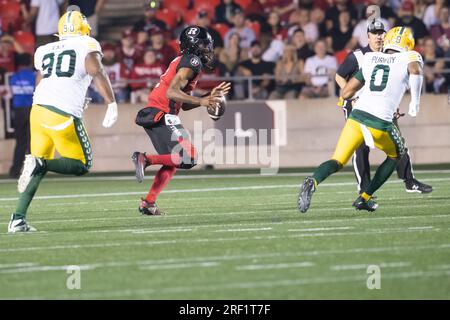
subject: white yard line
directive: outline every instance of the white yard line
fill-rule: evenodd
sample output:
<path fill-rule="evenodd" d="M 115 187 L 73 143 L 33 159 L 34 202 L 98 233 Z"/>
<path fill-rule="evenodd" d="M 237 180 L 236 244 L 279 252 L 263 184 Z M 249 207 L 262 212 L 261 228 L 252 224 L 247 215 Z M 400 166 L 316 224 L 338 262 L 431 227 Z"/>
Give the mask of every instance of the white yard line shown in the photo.
<path fill-rule="evenodd" d="M 375 261 L 374 263 L 360 264 L 338 265 L 334 265 L 330 267 L 330 269 L 335 271 L 356 270 L 362 269 L 366 270 L 369 265 L 376 265 L 380 267 L 381 268 L 396 268 L 407 267 L 411 265 L 411 262 L 385 262 L 379 263 Z"/>
<path fill-rule="evenodd" d="M 197 263 L 210 263 L 224 261 L 233 261 L 275 258 L 278 260 L 285 257 L 294 257 L 311 256 L 318 257 L 330 255 L 351 254 L 364 253 L 362 254 L 373 253 L 418 250 L 428 250 L 432 249 L 443 250 L 450 249 L 450 243 L 437 245 L 407 246 L 371 247 L 360 247 L 347 249 L 319 250 L 296 252 L 283 252 L 261 253 L 248 253 L 241 255 L 202 256 L 183 258 L 157 259 L 153 260 L 129 261 L 118 261 L 102 262 L 84 263 L 79 266 L 91 270 L 99 268 L 106 268 L 136 266 L 143 268 L 150 266 L 155 266 L 156 270 L 158 265 L 177 265 Z M 46 271 L 63 270 L 67 269 L 68 265 L 58 266 L 42 266 L 36 263 L 28 262 L 24 263 L 5 265 L 5 269 L 12 269 L 9 271 L 0 269 L 0 273 L 13 273 L 16 267 L 22 267 L 21 272 L 33 272 Z"/>
<path fill-rule="evenodd" d="M 85 293 L 83 292 L 79 297 L 84 299 L 107 298 L 134 296 L 144 296 L 148 298 L 161 296 L 163 294 L 190 294 L 194 292 L 222 292 L 228 290 L 243 290 L 263 288 L 271 288 L 297 286 L 300 296 L 302 289 L 306 290 L 310 289 L 301 286 L 340 283 L 345 283 L 360 282 L 364 286 L 367 280 L 367 274 L 362 275 L 334 277 L 318 277 L 299 279 L 290 279 L 260 280 L 244 282 L 225 282 L 210 283 L 205 285 L 180 286 L 176 287 L 150 288 L 100 291 Z M 450 276 L 450 271 L 445 270 L 443 271 L 420 271 L 392 273 L 383 275 L 383 279 L 411 279 Z M 36 299 L 55 298 L 55 296 L 15 297 L 12 298 L 21 300 L 30 299 Z M 65 293 L 61 293 L 56 296 L 59 299 L 73 299 L 74 295 L 69 295 Z M 414 293 L 411 293 L 411 297 L 414 297 Z"/>
<path fill-rule="evenodd" d="M 290 232 L 305 232 L 317 231 L 321 231 L 340 230 L 346 230 L 353 229 L 353 227 L 321 227 L 317 228 L 310 228 L 292 229 L 287 230 Z"/>
<path fill-rule="evenodd" d="M 258 173 L 228 174 L 207 174 L 185 175 L 182 174 L 176 175 L 171 179 L 179 180 L 196 179 L 208 179 L 231 178 L 266 178 L 289 177 L 304 177 L 310 174 L 310 172 L 301 172 L 297 173 L 279 173 L 275 175 L 262 175 Z M 98 176 L 74 177 L 52 176 L 45 179 L 47 181 L 63 182 L 68 181 L 78 181 L 82 182 L 89 181 L 135 181 L 136 179 L 134 175 L 128 176 Z M 426 174 L 430 173 L 441 174 L 449 174 L 450 170 L 414 170 L 414 174 Z M 0 184 L 12 183 L 16 183 L 17 179 L 0 179 Z M 346 171 L 344 172 L 340 172 L 334 175 L 354 175 L 354 171 Z M 155 176 L 151 174 L 145 177 L 146 180 L 151 180 Z"/>
<path fill-rule="evenodd" d="M 399 233 L 408 233 L 419 232 L 415 230 L 403 229 L 405 230 L 378 230 L 358 232 L 346 232 L 324 233 L 308 233 L 292 234 L 280 236 L 273 235 L 267 236 L 241 237 L 219 238 L 206 238 L 188 239 L 189 244 L 196 243 L 226 242 L 228 241 L 255 241 L 293 238 L 312 237 L 334 237 L 356 235 L 365 235 Z M 31 247 L 5 248 L 0 248 L 0 252 L 24 252 L 35 251 L 58 250 L 79 249 L 98 248 L 121 247 L 130 246 L 134 247 L 139 246 L 145 246 L 181 244 L 186 244 L 186 239 L 177 238 L 172 240 L 144 241 L 111 242 L 107 243 L 82 244 L 62 245 L 51 246 Z"/>
<path fill-rule="evenodd" d="M 281 269 L 292 268 L 296 268 L 311 267 L 315 265 L 313 262 L 306 261 L 308 262 L 296 262 L 288 263 L 266 264 L 260 264 L 242 265 L 236 266 L 235 270 L 242 271 L 247 271 L 252 270 L 250 271 L 259 270 Z"/>
<path fill-rule="evenodd" d="M 142 270 L 163 270 L 176 269 L 197 268 L 205 268 L 216 267 L 220 266 L 220 263 L 216 262 L 200 262 L 198 263 L 189 263 L 167 264 L 163 264 L 142 266 L 138 267 Z"/>
<path fill-rule="evenodd" d="M 244 232 L 261 231 L 267 231 L 272 230 L 272 227 L 265 227 L 261 228 L 247 228 L 233 229 L 229 229 L 217 230 L 213 232 Z"/>
<path fill-rule="evenodd" d="M 299 188 L 300 182 L 296 184 L 268 185 L 260 185 L 236 187 L 207 188 L 182 189 L 170 190 L 163 191 L 165 194 L 174 193 L 195 193 L 206 192 L 229 191 L 254 190 L 274 189 L 285 188 Z M 33 199 L 35 200 L 63 199 L 78 198 L 107 197 L 134 195 L 140 195 L 145 191 L 138 191 L 134 192 L 122 192 L 100 193 L 73 194 L 46 196 L 38 196 Z M 333 187 L 354 185 L 354 182 L 330 183 L 325 182 L 319 186 L 322 187 Z M 450 181 L 450 178 L 436 178 L 434 179 L 427 179 L 427 182 Z M 5 198 L 0 198 L 0 202 L 9 201 L 14 201 L 18 200 L 18 197 L 7 197 Z M 392 184 L 403 183 L 403 181 L 397 180 L 392 181 L 388 181 L 387 184 Z"/>

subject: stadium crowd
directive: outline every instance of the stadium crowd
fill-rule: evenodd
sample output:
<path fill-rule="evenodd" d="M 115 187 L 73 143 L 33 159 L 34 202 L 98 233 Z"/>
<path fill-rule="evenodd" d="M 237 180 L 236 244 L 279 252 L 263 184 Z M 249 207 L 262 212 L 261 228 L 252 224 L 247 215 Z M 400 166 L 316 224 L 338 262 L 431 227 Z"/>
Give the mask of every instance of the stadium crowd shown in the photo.
<path fill-rule="evenodd" d="M 145 2 L 142 19 L 123 31 L 120 42 L 102 41 L 104 64 L 113 83 L 118 102 L 131 101 L 146 101 L 146 96 L 178 52 L 178 35 L 185 26 L 195 24 L 207 28 L 214 39 L 217 64 L 215 70 L 202 76 L 197 94 L 201 94 L 220 83 L 215 77 L 234 77 L 232 95 L 233 99 L 244 99 L 250 96 L 257 99 L 305 98 L 324 97 L 337 94 L 334 83 L 334 73 L 350 51 L 367 45 L 367 27 L 366 6 L 374 4 L 381 8 L 381 18 L 387 29 L 396 26 L 408 26 L 413 30 L 416 43 L 415 50 L 422 54 L 425 62 L 425 89 L 431 93 L 446 93 L 450 86 L 450 65 L 450 28 L 449 5 L 447 0 L 215 0 L 154 0 Z M 78 4 L 89 19 L 93 19 L 102 10 L 105 0 L 90 1 L 76 0 L 0 0 L 1 35 L 0 40 L 0 74 L 15 71 L 15 55 L 27 52 L 32 54 L 36 46 L 55 40 L 52 35 L 56 32 L 60 6 Z M 101 102 L 100 96 L 92 86 L 89 94 L 95 102 Z M 251 76 L 257 76 L 249 88 L 247 79 Z"/>

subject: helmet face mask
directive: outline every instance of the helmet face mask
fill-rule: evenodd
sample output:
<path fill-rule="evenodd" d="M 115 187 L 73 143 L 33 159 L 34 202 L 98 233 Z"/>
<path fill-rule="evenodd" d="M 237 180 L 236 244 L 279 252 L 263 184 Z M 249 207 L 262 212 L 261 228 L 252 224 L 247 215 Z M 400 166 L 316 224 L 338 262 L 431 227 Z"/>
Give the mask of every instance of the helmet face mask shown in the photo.
<path fill-rule="evenodd" d="M 214 53 L 214 43 L 212 38 L 205 28 L 200 27 L 196 26 L 189 26 L 183 30 L 180 36 L 180 50 L 182 54 L 192 54 L 198 56 L 206 69 L 210 70 L 214 70 L 214 62 L 215 58 Z"/>

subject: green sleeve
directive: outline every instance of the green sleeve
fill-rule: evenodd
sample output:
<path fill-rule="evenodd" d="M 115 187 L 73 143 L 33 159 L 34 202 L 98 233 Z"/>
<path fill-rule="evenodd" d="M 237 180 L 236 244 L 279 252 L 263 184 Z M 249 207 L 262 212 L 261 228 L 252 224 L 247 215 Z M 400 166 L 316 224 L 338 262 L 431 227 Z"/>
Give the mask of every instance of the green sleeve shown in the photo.
<path fill-rule="evenodd" d="M 359 81 L 364 84 L 365 82 L 363 74 L 362 69 L 359 69 L 354 75 L 355 78 Z"/>

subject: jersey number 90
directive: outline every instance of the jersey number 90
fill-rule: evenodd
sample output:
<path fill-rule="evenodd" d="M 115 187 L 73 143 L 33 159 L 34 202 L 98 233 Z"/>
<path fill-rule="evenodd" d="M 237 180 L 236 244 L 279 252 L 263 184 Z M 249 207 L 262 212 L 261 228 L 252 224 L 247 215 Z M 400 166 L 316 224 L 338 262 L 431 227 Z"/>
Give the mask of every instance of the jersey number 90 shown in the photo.
<path fill-rule="evenodd" d="M 70 77 L 74 75 L 75 70 L 76 56 L 76 52 L 73 50 L 67 50 L 62 52 L 57 56 L 56 71 L 56 77 Z M 43 78 L 47 78 L 51 76 L 54 68 L 55 57 L 55 53 L 49 53 L 44 56 L 42 62 L 42 66 Z M 68 70 L 62 70 L 62 63 L 65 56 L 69 56 L 69 63 Z"/>

